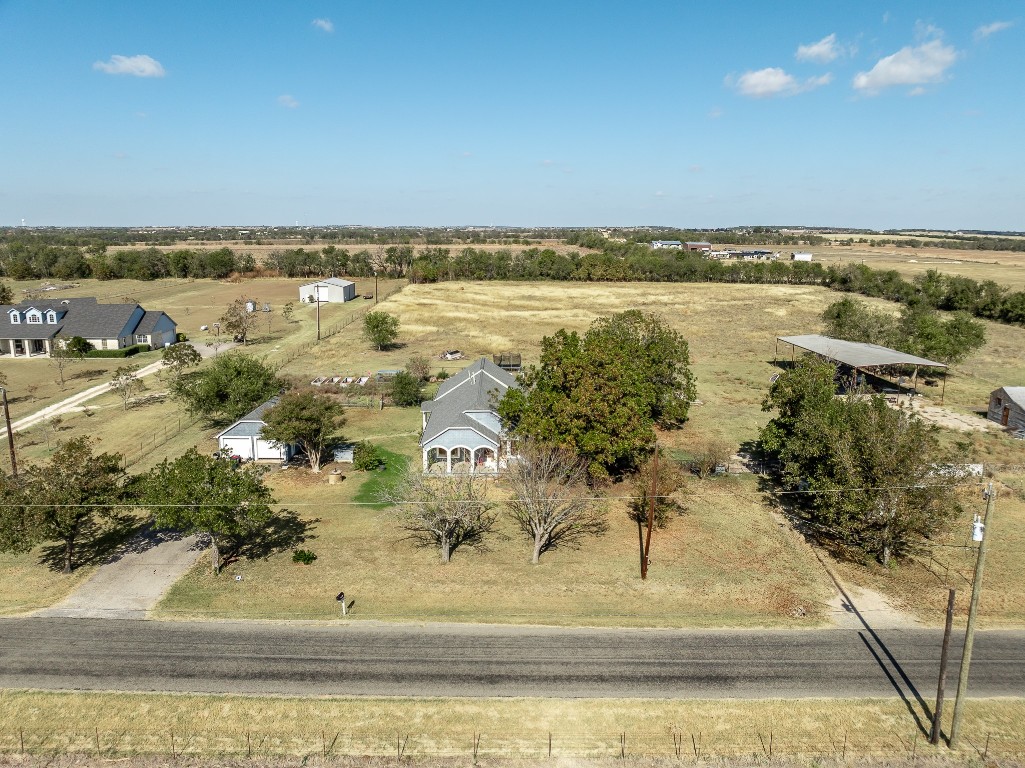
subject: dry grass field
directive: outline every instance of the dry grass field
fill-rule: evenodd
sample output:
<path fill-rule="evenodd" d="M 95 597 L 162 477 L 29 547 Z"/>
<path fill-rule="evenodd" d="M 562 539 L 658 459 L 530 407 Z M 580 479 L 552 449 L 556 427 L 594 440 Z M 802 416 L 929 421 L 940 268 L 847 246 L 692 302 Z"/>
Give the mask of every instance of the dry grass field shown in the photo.
<path fill-rule="evenodd" d="M 610 505 L 611 532 L 582 550 L 550 553 L 537 568 L 529 566 L 527 547 L 508 526 L 487 553 L 459 552 L 447 568 L 437 564 L 433 553 L 412 549 L 388 513 L 352 503 L 363 480 L 356 472 L 338 486 L 291 469 L 271 477 L 279 500 L 320 521 L 310 546 L 320 557 L 310 568 L 293 565 L 287 555 L 235 566 L 248 574 L 241 587 L 227 578 L 213 580 L 198 568 L 172 591 L 160 609 L 163 615 L 300 616 L 319 619 L 334 616 L 333 594 L 343 588 L 357 599 L 357 615 L 377 617 L 615 625 L 654 623 L 672 626 L 808 626 L 820 623 L 830 591 L 827 576 L 793 534 L 774 523 L 752 478 L 695 481 L 687 514 L 654 540 L 651 579 L 643 585 L 637 578 L 636 528 L 631 530 L 619 501 Z M 280 321 L 251 350 L 283 364 L 282 371 L 300 378 L 402 367 L 413 354 L 436 358 L 443 349 L 461 348 L 469 358 L 505 351 L 521 351 L 526 362 L 537 361 L 541 337 L 563 327 L 583 332 L 597 316 L 634 308 L 658 314 L 689 339 L 699 398 L 686 428 L 663 436 L 663 442 L 681 455 L 708 436 L 720 436 L 738 446 L 753 440 L 769 416 L 759 409 L 771 375 L 775 336 L 819 331 L 819 314 L 838 294 L 812 287 L 663 284 L 450 283 L 407 286 L 380 306 L 401 319 L 399 346 L 380 353 L 361 340 L 358 321 L 293 358 L 295 351 L 315 338 L 310 307 L 299 308 L 290 327 Z M 214 429 L 198 423 L 175 435 L 180 412 L 172 402 L 157 402 L 125 412 L 109 394 L 95 401 L 94 415 L 67 416 L 59 437 L 93 434 L 103 449 L 126 452 L 139 471 L 194 444 L 212 450 Z M 949 376 L 946 405 L 967 412 L 979 409 L 995 386 L 1025 380 L 1025 329 L 991 325 L 987 347 Z M 1025 520 L 1023 505 L 1009 498 L 1001 507 L 1010 535 L 994 539 L 986 585 L 1004 597 L 985 601 L 984 619 L 992 626 L 1023 621 L 1025 597 L 1014 567 L 1025 545 L 1014 533 Z M 192 325 L 209 321 L 229 299 L 244 293 L 278 305 L 294 294 L 295 281 L 259 280 L 238 284 L 206 283 L 163 288 L 172 316 L 188 307 Z M 932 597 L 942 601 L 944 581 L 957 578 L 945 564 L 942 579 L 914 566 L 886 572 L 850 567 L 846 578 L 880 589 L 918 608 L 929 622 L 940 621 Z M 388 408 L 384 412 L 351 409 L 345 433 L 350 439 L 369 437 L 390 450 L 412 457 L 417 451 L 418 411 Z M 973 438 L 977 459 L 1025 465 L 1025 445 L 992 434 Z M 30 567 L 31 559 L 1 556 L 0 582 Z M 46 435 L 35 433 L 25 456 L 38 459 L 47 454 Z M 34 597 L 11 593 L 9 604 L 23 605 Z M 162 383 L 151 377 L 148 394 L 158 394 Z M 949 548 L 949 557 L 966 558 L 966 550 Z M 1007 482 L 1016 483 L 1021 475 L 1004 472 Z"/>
<path fill-rule="evenodd" d="M 794 757 L 845 764 L 850 759 L 873 757 L 926 760 L 951 756 L 945 746 L 930 748 L 904 703 L 897 699 L 718 701 L 687 700 L 502 698 L 457 699 L 357 698 L 303 698 L 113 693 L 52 693 L 9 690 L 0 692 L 0 751 L 17 756 L 23 741 L 27 754 L 49 755 L 76 752 L 112 760 L 134 754 L 164 755 L 170 761 L 172 731 L 175 737 L 175 757 L 263 758 L 294 755 L 313 761 L 350 755 L 397 757 L 400 749 L 405 762 L 435 757 L 486 764 L 497 758 L 539 759 L 647 757 L 706 764 L 724 757 L 745 758 L 745 765 Z M 974 763 L 985 752 L 993 765 L 1010 765 L 1025 752 L 1025 704 L 1021 699 L 972 700 L 964 712 L 962 749 L 952 755 Z M 473 754 L 474 736 L 479 737 L 477 755 Z"/>

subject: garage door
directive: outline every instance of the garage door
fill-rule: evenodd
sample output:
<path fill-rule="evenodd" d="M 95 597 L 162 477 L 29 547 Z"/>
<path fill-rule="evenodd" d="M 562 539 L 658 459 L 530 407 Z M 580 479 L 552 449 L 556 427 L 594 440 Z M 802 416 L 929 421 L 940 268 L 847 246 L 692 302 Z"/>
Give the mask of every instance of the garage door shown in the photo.
<path fill-rule="evenodd" d="M 256 443 L 257 459 L 286 459 L 286 449 L 282 445 L 265 440 L 257 439 Z"/>
<path fill-rule="evenodd" d="M 236 455 L 240 457 L 244 460 L 249 460 L 253 459 L 253 448 L 252 439 L 247 437 L 241 438 L 237 438 L 223 437 L 220 442 L 221 448 L 225 448 L 229 450 L 232 456 Z"/>

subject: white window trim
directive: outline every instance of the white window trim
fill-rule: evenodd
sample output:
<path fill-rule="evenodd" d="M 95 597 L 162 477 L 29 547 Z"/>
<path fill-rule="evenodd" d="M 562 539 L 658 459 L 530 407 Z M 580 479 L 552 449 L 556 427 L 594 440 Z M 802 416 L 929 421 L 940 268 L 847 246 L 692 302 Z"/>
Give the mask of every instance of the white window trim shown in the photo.
<path fill-rule="evenodd" d="M 29 324 L 42 324 L 43 320 L 42 313 L 35 311 L 30 311 L 26 313 L 26 322 Z"/>
<path fill-rule="evenodd" d="M 11 324 L 21 324 L 20 313 L 16 310 L 12 310 L 9 312 L 10 320 Z"/>

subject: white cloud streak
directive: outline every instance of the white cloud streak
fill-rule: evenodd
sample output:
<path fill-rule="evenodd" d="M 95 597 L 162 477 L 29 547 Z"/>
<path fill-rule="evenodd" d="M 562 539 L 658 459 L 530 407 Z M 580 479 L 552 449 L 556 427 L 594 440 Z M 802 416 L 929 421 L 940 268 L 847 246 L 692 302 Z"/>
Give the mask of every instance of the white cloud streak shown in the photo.
<path fill-rule="evenodd" d="M 1014 26 L 1014 22 L 1006 21 L 996 21 L 989 24 L 983 25 L 977 28 L 973 33 L 973 37 L 976 42 L 983 40 L 994 34 L 1010 28 Z"/>
<path fill-rule="evenodd" d="M 334 29 L 333 23 L 329 19 L 323 18 L 317 18 L 312 21 L 312 25 L 327 33 L 333 33 Z"/>
<path fill-rule="evenodd" d="M 856 90 L 868 95 L 874 95 L 887 88 L 902 85 L 919 86 L 943 81 L 949 68 L 954 64 L 958 57 L 958 53 L 952 46 L 946 45 L 940 40 L 933 40 L 918 46 L 908 46 L 889 56 L 880 59 L 870 71 L 858 73 L 853 80 L 853 86 Z"/>
<path fill-rule="evenodd" d="M 810 61 L 822 64 L 827 64 L 839 58 L 844 51 L 843 47 L 837 44 L 837 34 L 833 33 L 817 42 L 799 46 L 795 54 L 795 59 L 803 61 Z"/>
<path fill-rule="evenodd" d="M 731 77 L 727 77 L 726 85 L 733 85 L 740 94 L 753 98 L 764 98 L 780 96 L 791 96 L 826 85 L 832 81 L 832 75 L 828 73 L 818 77 L 814 77 L 801 81 L 779 68 L 772 67 L 759 70 L 746 72 L 739 76 L 734 84 Z"/>
<path fill-rule="evenodd" d="M 114 54 L 107 62 L 97 61 L 93 63 L 93 69 L 116 75 L 129 75 L 139 77 L 163 77 L 167 73 L 160 63 L 148 55 L 123 56 Z"/>
<path fill-rule="evenodd" d="M 294 109 L 298 107 L 300 103 L 292 95 L 285 94 L 278 97 L 277 101 L 280 106 L 290 109 Z"/>

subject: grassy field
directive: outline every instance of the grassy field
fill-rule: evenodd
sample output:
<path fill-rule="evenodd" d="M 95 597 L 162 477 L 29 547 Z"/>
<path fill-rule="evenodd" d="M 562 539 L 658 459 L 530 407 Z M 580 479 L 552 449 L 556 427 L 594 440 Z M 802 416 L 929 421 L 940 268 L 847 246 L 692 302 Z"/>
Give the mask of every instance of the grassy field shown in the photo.
<path fill-rule="evenodd" d="M 26 752 L 46 754 L 74 751 L 108 757 L 136 754 L 171 754 L 171 733 L 175 733 L 175 756 L 261 757 L 290 755 L 325 756 L 357 755 L 395 757 L 399 746 L 407 760 L 435 756 L 472 760 L 474 736 L 479 736 L 478 760 L 501 757 L 540 758 L 553 757 L 651 757 L 711 760 L 722 757 L 742 757 L 758 762 L 771 758 L 797 757 L 837 760 L 868 756 L 925 758 L 952 754 L 945 747 L 931 748 L 905 705 L 899 699 L 719 701 L 692 700 L 495 698 L 462 699 L 350 698 L 266 698 L 235 696 L 101 693 L 52 693 L 9 690 L 0 693 L 0 752 L 18 753 L 23 739 Z M 1019 699 L 987 700 L 972 700 L 965 710 L 961 759 L 978 758 L 988 741 L 988 759 L 996 761 L 1025 754 L 1025 702 Z"/>
<path fill-rule="evenodd" d="M 339 588 L 356 597 L 359 616 L 611 625 L 652 623 L 674 626 L 808 626 L 820 623 L 830 591 L 827 577 L 802 544 L 773 520 L 751 478 L 695 481 L 688 512 L 654 542 L 652 574 L 647 584 L 637 580 L 637 541 L 620 502 L 610 503 L 611 533 L 580 551 L 551 552 L 537 569 L 529 566 L 527 544 L 507 525 L 488 553 L 457 552 L 451 566 L 439 566 L 434 553 L 412 549 L 389 512 L 356 503 L 364 477 L 353 473 L 337 486 L 295 469 L 273 475 L 271 482 L 281 502 L 320 520 L 310 546 L 320 557 L 311 567 L 294 566 L 287 555 L 235 566 L 248 574 L 241 587 L 228 578 L 213 580 L 198 568 L 175 588 L 159 610 L 166 616 L 206 615 L 331 617 Z M 662 436 L 663 443 L 681 455 L 712 435 L 739 445 L 754 440 L 768 416 L 759 409 L 772 373 L 775 336 L 820 331 L 819 313 L 838 296 L 820 288 L 787 286 L 518 283 L 449 283 L 408 286 L 380 306 L 401 319 L 399 346 L 380 353 L 361 340 L 358 321 L 313 347 L 312 308 L 300 308 L 292 325 L 279 323 L 250 350 L 282 363 L 282 372 L 300 378 L 401 368 L 413 354 L 437 358 L 441 350 L 460 348 L 471 358 L 503 351 L 521 351 L 526 362 L 537 361 L 541 337 L 563 327 L 583 331 L 598 315 L 636 308 L 659 315 L 688 338 L 700 398 L 685 429 Z M 59 438 L 91 433 L 103 449 L 126 452 L 137 472 L 194 444 L 211 451 L 216 430 L 205 424 L 178 423 L 181 414 L 173 403 L 156 401 L 125 413 L 112 395 L 95 400 L 95 412 L 66 417 Z M 947 406 L 968 412 L 980 409 L 995 386 L 1025 380 L 1025 329 L 989 324 L 989 344 L 947 380 Z M 1025 616 L 1025 596 L 1013 566 L 1025 545 L 1015 533 L 1025 513 L 1018 498 L 1000 506 L 1010 534 L 993 540 L 987 586 L 1002 598 L 984 600 L 984 617 L 989 625 L 1021 622 Z M 957 578 L 945 561 L 942 580 L 915 565 L 885 572 L 851 567 L 848 578 L 905 600 L 935 624 L 945 582 Z M 397 454 L 417 456 L 418 411 L 389 408 L 383 411 L 350 408 L 345 435 L 351 439 L 369 438 Z M 211 283 L 168 291 L 168 301 L 201 317 L 196 300 L 212 290 L 210 301 L 224 302 L 242 293 L 280 303 L 298 281 L 257 280 L 242 285 Z M 1025 466 L 1025 445 L 992 435 L 972 438 L 976 459 Z M 24 450 L 28 459 L 44 457 L 56 436 L 37 430 Z M 30 566 L 30 558 L 0 560 L 0 579 Z M 965 560 L 967 550 L 948 547 L 940 555 Z M 1001 476 L 1014 485 L 1021 473 L 1006 470 Z M 161 382 L 150 378 L 149 394 L 159 394 Z M 28 597 L 12 595 L 11 604 L 24 604 Z M 962 525 L 950 539 L 965 538 Z"/>

